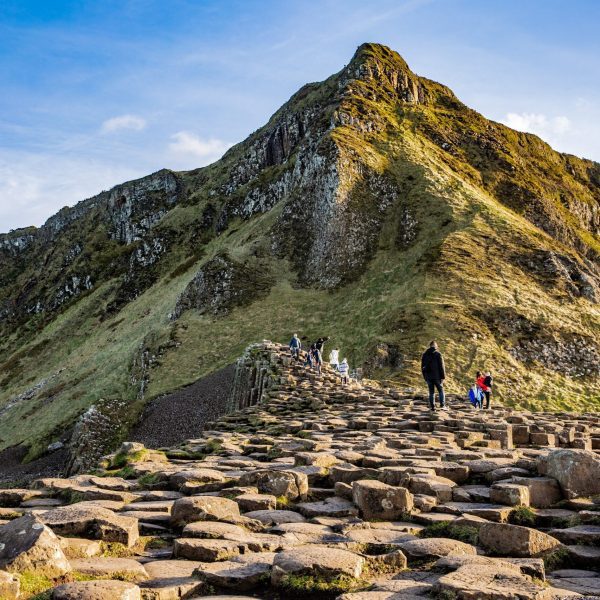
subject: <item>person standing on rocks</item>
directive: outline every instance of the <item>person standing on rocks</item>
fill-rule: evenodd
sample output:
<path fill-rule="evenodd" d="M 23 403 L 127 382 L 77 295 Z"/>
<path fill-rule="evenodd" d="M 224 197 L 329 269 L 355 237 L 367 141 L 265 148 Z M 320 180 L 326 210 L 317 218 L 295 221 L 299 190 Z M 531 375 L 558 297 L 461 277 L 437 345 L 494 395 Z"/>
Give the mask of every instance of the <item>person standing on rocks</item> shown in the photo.
<path fill-rule="evenodd" d="M 431 341 L 428 349 L 423 353 L 421 361 L 421 367 L 423 376 L 428 385 L 430 410 L 435 411 L 435 390 L 437 390 L 439 399 L 440 408 L 447 409 L 445 401 L 445 395 L 443 387 L 443 383 L 445 379 L 445 366 L 443 358 L 438 348 L 437 341 Z"/>
<path fill-rule="evenodd" d="M 297 334 L 295 333 L 292 338 L 289 344 L 290 352 L 291 350 L 292 357 L 298 360 L 300 354 L 301 348 L 301 342 Z"/>
<path fill-rule="evenodd" d="M 329 362 L 331 367 L 335 370 L 337 370 L 339 365 L 339 349 L 335 348 L 330 352 L 329 358 Z"/>
<path fill-rule="evenodd" d="M 485 372 L 478 377 L 477 384 L 481 389 L 486 401 L 485 409 L 490 410 L 491 399 L 491 395 L 493 380 L 490 372 Z"/>
<path fill-rule="evenodd" d="M 313 361 L 316 367 L 316 370 L 319 375 L 321 375 L 322 361 L 322 354 L 317 344 L 315 344 L 313 349 L 312 351 L 313 357 Z"/>
<path fill-rule="evenodd" d="M 340 374 L 341 380 L 343 384 L 347 384 L 349 379 L 349 366 L 348 362 L 346 358 L 344 358 L 338 367 L 338 370 Z"/>
<path fill-rule="evenodd" d="M 305 367 L 312 368 L 313 366 L 314 356 L 315 346 L 316 345 L 312 344 L 311 345 L 306 353 L 306 357 L 304 365 Z"/>
<path fill-rule="evenodd" d="M 329 340 L 329 337 L 319 337 L 315 343 L 316 348 L 318 349 L 321 354 L 322 357 L 324 353 L 324 346 L 325 342 Z"/>

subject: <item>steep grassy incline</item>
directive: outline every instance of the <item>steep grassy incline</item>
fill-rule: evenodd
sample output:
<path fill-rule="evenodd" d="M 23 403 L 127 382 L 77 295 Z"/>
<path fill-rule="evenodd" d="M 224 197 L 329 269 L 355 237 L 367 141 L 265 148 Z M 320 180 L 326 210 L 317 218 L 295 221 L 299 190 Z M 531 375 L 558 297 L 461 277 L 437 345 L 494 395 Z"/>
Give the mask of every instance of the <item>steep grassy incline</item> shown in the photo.
<path fill-rule="evenodd" d="M 232 362 L 249 342 L 266 338 L 286 340 L 294 330 L 311 338 L 324 334 L 370 376 L 408 386 L 420 385 L 418 358 L 429 338 L 437 337 L 448 359 L 450 391 L 463 392 L 478 368 L 493 370 L 498 398 L 513 406 L 553 409 L 598 409 L 600 373 L 600 270 L 600 165 L 556 152 L 538 138 L 489 121 L 460 103 L 449 89 L 413 74 L 397 54 L 382 46 L 366 44 L 345 68 L 323 83 L 306 85 L 263 127 L 211 166 L 187 173 L 162 172 L 111 190 L 61 213 L 40 230 L 23 230 L 0 236 L 0 352 L 0 449 L 24 442 L 35 456 L 64 433 L 88 407 L 106 435 L 97 443 L 104 448 L 121 438 L 148 399 L 185 385 Z"/>

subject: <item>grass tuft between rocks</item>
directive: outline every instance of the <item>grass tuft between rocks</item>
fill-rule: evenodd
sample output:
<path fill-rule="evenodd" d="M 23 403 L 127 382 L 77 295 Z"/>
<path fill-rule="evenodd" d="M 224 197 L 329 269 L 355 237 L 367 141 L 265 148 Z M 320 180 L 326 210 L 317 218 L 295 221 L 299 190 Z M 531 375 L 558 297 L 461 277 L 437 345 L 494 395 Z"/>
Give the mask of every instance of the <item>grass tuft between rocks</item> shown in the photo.
<path fill-rule="evenodd" d="M 535 511 L 531 508 L 527 506 L 521 505 L 512 510 L 509 516 L 509 522 L 512 524 L 524 526 L 533 526 L 536 521 L 536 515 Z"/>
<path fill-rule="evenodd" d="M 473 545 L 477 545 L 478 539 L 478 531 L 475 527 L 454 525 L 449 521 L 441 521 L 443 522 L 434 523 L 428 526 L 420 532 L 420 536 L 425 538 L 440 537 L 453 539 Z"/>
<path fill-rule="evenodd" d="M 283 577 L 281 583 L 282 587 L 291 594 L 319 594 L 326 597 L 348 592 L 362 591 L 367 589 L 373 584 L 366 580 L 353 578 L 347 575 L 339 575 L 332 578 L 322 577 L 311 575 L 300 575 L 288 574 Z"/>

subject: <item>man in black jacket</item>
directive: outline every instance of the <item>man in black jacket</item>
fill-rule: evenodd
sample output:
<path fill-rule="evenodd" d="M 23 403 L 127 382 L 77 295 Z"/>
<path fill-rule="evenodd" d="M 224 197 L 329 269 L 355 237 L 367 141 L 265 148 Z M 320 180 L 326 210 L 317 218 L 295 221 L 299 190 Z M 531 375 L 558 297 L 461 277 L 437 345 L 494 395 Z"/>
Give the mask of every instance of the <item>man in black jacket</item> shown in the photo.
<path fill-rule="evenodd" d="M 445 367 L 443 358 L 438 349 L 436 340 L 431 342 L 429 347 L 422 356 L 421 365 L 423 377 L 427 383 L 429 390 L 429 402 L 430 410 L 435 410 L 435 389 L 437 389 L 441 409 L 446 409 L 443 382 L 445 378 Z"/>

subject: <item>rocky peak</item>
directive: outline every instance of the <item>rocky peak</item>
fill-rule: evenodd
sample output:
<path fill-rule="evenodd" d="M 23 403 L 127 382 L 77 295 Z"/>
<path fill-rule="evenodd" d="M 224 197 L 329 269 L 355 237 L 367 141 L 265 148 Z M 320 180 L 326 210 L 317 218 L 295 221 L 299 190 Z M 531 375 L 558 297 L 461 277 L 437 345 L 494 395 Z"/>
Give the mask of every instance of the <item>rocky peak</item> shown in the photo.
<path fill-rule="evenodd" d="M 340 82 L 346 89 L 345 97 L 357 94 L 373 101 L 393 101 L 397 99 L 411 103 L 424 103 L 426 99 L 426 92 L 423 83 L 418 76 L 413 73 L 406 62 L 398 53 L 383 45 L 372 43 L 365 43 L 360 46 L 350 62 L 342 72 Z"/>

